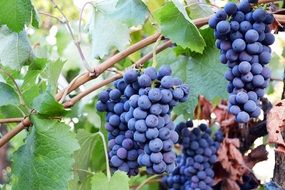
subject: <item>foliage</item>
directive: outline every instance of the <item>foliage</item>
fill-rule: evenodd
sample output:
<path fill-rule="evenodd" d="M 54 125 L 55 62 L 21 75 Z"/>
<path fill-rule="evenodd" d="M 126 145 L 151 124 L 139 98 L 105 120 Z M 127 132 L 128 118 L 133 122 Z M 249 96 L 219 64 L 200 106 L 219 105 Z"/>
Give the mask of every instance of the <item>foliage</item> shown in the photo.
<path fill-rule="evenodd" d="M 219 52 L 215 45 L 214 31 L 207 24 L 207 17 L 215 13 L 211 1 L 177 0 L 96 0 L 85 4 L 80 1 L 72 0 L 62 1 L 56 0 L 42 1 L 18 0 L 0 1 L 0 121 L 9 118 L 17 121 L 0 126 L 0 145 L 7 135 L 13 136 L 8 147 L 0 148 L 11 162 L 3 170 L 4 178 L 0 174 L 1 189 L 30 190 L 38 189 L 73 190 L 105 189 L 110 190 L 117 189 L 122 190 L 135 189 L 145 183 L 141 189 L 146 190 L 159 190 L 161 176 L 149 176 L 156 178 L 149 180 L 143 167 L 138 176 L 130 177 L 120 171 L 110 173 L 107 156 L 108 136 L 105 126 L 106 122 L 106 115 L 97 111 L 95 107 L 98 100 L 98 94 L 112 86 L 115 79 L 143 58 L 143 66 L 136 69 L 143 70 L 150 65 L 156 68 L 165 65 L 170 65 L 174 75 L 190 86 L 190 93 L 187 102 L 177 105 L 171 114 L 175 124 L 183 120 L 201 118 L 224 129 L 229 136 L 223 144 L 223 152 L 229 152 L 220 167 L 231 168 L 231 175 L 236 176 L 235 180 L 243 177 L 237 171 L 238 166 L 247 167 L 242 154 L 238 138 L 241 133 L 234 133 L 235 140 L 231 139 L 232 132 L 229 126 L 238 126 L 228 114 L 225 101 L 227 97 L 224 75 L 227 66 L 220 64 Z M 269 115 L 269 122 L 279 123 L 269 134 L 269 142 L 280 144 L 277 150 L 284 151 L 284 141 L 275 142 L 272 138 L 281 138 L 282 127 L 283 117 L 279 114 L 284 110 L 283 101 L 281 105 L 277 104 Z M 273 49 L 273 58 L 270 65 L 274 77 L 281 78 L 283 73 L 285 51 L 281 51 L 284 40 L 280 37 L 277 44 Z M 272 103 L 279 101 L 282 88 L 279 81 L 272 81 L 267 96 Z M 254 121 L 249 126 L 259 125 L 261 120 Z M 157 52 L 153 50 L 163 47 L 162 52 Z M 27 118 L 22 123 L 18 123 L 23 117 Z M 198 20 L 202 22 L 201 26 L 196 26 Z M 238 160 L 239 165 L 230 164 Z M 226 177 L 221 174 L 220 182 Z M 95 69 L 94 73 L 90 72 L 89 68 Z M 239 155 L 236 159 L 229 159 Z"/>

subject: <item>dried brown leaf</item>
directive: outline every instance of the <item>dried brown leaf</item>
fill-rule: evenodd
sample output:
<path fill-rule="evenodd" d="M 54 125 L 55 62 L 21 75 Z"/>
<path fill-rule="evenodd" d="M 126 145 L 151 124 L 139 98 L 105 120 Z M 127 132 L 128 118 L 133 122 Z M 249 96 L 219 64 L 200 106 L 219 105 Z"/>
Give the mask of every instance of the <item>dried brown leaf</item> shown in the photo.
<path fill-rule="evenodd" d="M 257 147 L 251 151 L 248 155 L 244 157 L 245 162 L 248 167 L 252 169 L 255 165 L 256 164 L 259 162 L 264 161 L 268 159 L 268 153 L 266 149 L 265 145 L 261 145 Z"/>
<path fill-rule="evenodd" d="M 277 145 L 277 149 L 275 150 L 285 153 L 285 145 L 284 140 L 282 136 L 282 131 L 284 130 L 285 122 L 285 100 L 281 100 L 283 101 L 278 102 L 270 111 L 267 116 L 267 124 L 268 138 L 268 142 L 271 143 L 275 144 Z"/>
<path fill-rule="evenodd" d="M 204 119 L 209 120 L 211 119 L 212 107 L 213 107 L 211 103 L 212 102 L 210 102 L 203 96 L 199 96 L 198 100 L 198 104 L 195 109 L 194 114 L 195 118 L 198 119 Z"/>

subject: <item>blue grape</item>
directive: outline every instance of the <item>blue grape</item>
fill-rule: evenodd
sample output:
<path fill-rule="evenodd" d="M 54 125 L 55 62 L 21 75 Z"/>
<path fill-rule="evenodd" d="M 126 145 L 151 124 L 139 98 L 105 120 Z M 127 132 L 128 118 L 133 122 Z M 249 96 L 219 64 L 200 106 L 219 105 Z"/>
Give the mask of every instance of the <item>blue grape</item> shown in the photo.
<path fill-rule="evenodd" d="M 124 78 L 125 82 L 129 84 L 136 81 L 138 76 L 137 72 L 135 70 L 131 69 L 132 70 L 128 70 L 124 75 Z"/>
<path fill-rule="evenodd" d="M 246 44 L 245 44 L 244 40 L 240 39 L 237 39 L 233 41 L 232 47 L 235 52 L 241 52 L 246 48 Z"/>
<path fill-rule="evenodd" d="M 253 19 L 258 22 L 263 22 L 264 21 L 266 16 L 266 12 L 261 8 L 259 8 L 255 10 L 252 15 Z"/>
<path fill-rule="evenodd" d="M 238 66 L 238 70 L 239 68 L 240 73 L 244 74 L 248 74 L 246 73 L 250 72 L 251 68 L 251 64 L 248 62 L 245 61 L 241 62 Z"/>
<path fill-rule="evenodd" d="M 230 2 L 226 4 L 224 8 L 225 12 L 229 15 L 234 15 L 237 11 L 238 8 L 237 7 L 235 3 L 231 2 Z"/>
<path fill-rule="evenodd" d="M 139 76 L 138 80 L 138 84 L 142 87 L 150 87 L 152 82 L 152 81 L 149 75 L 143 74 L 140 76 Z"/>
<path fill-rule="evenodd" d="M 248 122 L 250 118 L 248 113 L 243 111 L 239 113 L 238 114 L 236 118 L 237 122 L 242 123 L 247 123 Z"/>
<path fill-rule="evenodd" d="M 227 21 L 221 21 L 217 24 L 216 28 L 218 32 L 222 34 L 226 34 L 226 33 L 230 32 L 230 23 Z"/>
<path fill-rule="evenodd" d="M 247 43 L 252 43 L 258 41 L 259 37 L 259 35 L 257 31 L 252 29 L 250 30 L 248 30 L 245 34 L 245 39 Z"/>
<path fill-rule="evenodd" d="M 138 105 L 142 110 L 146 110 L 150 108 L 152 104 L 147 95 L 143 95 L 139 97 L 138 101 Z"/>

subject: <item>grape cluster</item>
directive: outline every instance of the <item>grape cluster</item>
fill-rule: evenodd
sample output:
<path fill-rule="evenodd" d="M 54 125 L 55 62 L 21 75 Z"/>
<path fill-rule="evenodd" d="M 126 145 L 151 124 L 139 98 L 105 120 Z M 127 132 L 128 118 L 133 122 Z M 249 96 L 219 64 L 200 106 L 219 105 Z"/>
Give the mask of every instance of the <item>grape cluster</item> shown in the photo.
<path fill-rule="evenodd" d="M 227 90 L 230 94 L 229 99 L 229 111 L 236 116 L 236 121 L 240 123 L 247 123 L 251 117 L 255 118 L 259 116 L 261 112 L 259 99 L 265 95 L 265 89 L 269 83 L 271 75 L 270 69 L 266 65 L 271 61 L 271 49 L 269 45 L 273 44 L 275 39 L 273 33 L 272 35 L 269 25 L 273 23 L 274 19 L 273 15 L 260 8 L 253 9 L 251 4 L 257 3 L 257 0 L 242 0 L 239 5 L 231 2 L 227 3 L 224 8 L 216 12 L 216 14 L 208 21 L 211 28 L 215 29 L 216 45 L 220 50 L 220 61 L 228 66 L 228 70 L 225 74 L 225 78 L 229 81 Z"/>
<path fill-rule="evenodd" d="M 98 111 L 107 112 L 107 121 L 106 128 L 109 133 L 109 147 L 110 165 L 115 170 L 119 169 L 128 172 L 129 175 L 135 175 L 139 166 L 146 166 L 148 174 L 156 173 L 158 174 L 171 171 L 175 168 L 175 164 L 176 154 L 172 151 L 173 145 L 178 141 L 178 135 L 174 129 L 175 127 L 170 117 L 171 110 L 180 102 L 186 101 L 189 93 L 189 89 L 187 85 L 183 84 L 181 80 L 175 77 L 171 76 L 172 71 L 169 66 L 163 66 L 157 71 L 152 67 L 146 68 L 143 72 L 133 69 L 126 71 L 122 79 L 117 80 L 114 85 L 116 89 L 109 89 L 99 94 L 99 100 L 96 106 Z"/>
<path fill-rule="evenodd" d="M 177 157 L 177 161 L 178 165 L 172 173 L 164 177 L 163 180 L 164 184 L 172 190 L 189 190 L 193 189 L 207 190 L 211 190 L 213 181 L 214 173 L 212 168 L 217 159 L 216 153 L 223 139 L 223 135 L 221 131 L 216 132 L 214 140 L 211 137 L 211 129 L 205 124 L 200 124 L 198 128 L 193 128 L 191 131 L 188 129 L 193 127 L 192 121 L 187 121 L 189 122 L 183 123 L 183 122 L 177 125 L 176 130 L 179 135 L 179 142 L 182 146 L 182 154 Z"/>

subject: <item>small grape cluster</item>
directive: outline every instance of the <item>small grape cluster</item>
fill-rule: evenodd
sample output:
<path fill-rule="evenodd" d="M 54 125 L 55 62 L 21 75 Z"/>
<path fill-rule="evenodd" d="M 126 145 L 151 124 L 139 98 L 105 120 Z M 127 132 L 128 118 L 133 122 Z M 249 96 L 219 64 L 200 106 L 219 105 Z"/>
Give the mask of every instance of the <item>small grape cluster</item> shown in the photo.
<path fill-rule="evenodd" d="M 178 135 L 174 129 L 175 127 L 170 117 L 171 110 L 179 103 L 187 100 L 189 92 L 189 88 L 178 78 L 171 76 L 172 72 L 169 66 L 163 66 L 157 71 L 154 67 L 149 67 L 142 71 L 131 69 L 125 72 L 123 78 L 116 81 L 114 85 L 116 89 L 109 89 L 99 94 L 99 100 L 96 106 L 98 111 L 107 112 L 107 119 L 106 129 L 108 129 L 110 165 L 115 170 L 119 169 L 128 172 L 129 175 L 135 175 L 139 166 L 146 166 L 148 174 L 160 173 L 172 171 L 175 167 L 176 154 L 171 150 L 178 139 Z"/>
<path fill-rule="evenodd" d="M 215 134 L 215 139 L 213 140 L 211 136 L 211 129 L 205 124 L 201 124 L 196 128 L 190 130 L 188 129 L 193 127 L 192 120 L 185 123 L 183 122 L 177 125 L 176 130 L 179 135 L 179 142 L 182 146 L 182 154 L 177 157 L 177 161 L 178 165 L 174 171 L 163 179 L 164 184 L 170 189 L 177 190 L 189 190 L 194 189 L 207 190 L 211 190 L 213 184 L 214 172 L 212 168 L 217 159 L 216 153 L 223 138 L 223 134 L 219 129 Z"/>
<path fill-rule="evenodd" d="M 236 116 L 236 121 L 240 123 L 247 123 L 251 117 L 256 118 L 260 115 L 261 111 L 260 106 L 260 98 L 264 96 L 265 92 L 265 89 L 269 84 L 271 73 L 270 69 L 266 65 L 271 61 L 271 49 L 269 45 L 273 44 L 275 39 L 273 33 L 272 35 L 269 25 L 273 23 L 274 19 L 273 15 L 260 8 L 253 9 L 251 4 L 256 4 L 258 0 L 242 0 L 239 5 L 231 2 L 227 3 L 224 8 L 216 12 L 216 14 L 208 21 L 211 28 L 215 29 L 216 45 L 220 50 L 221 55 L 220 58 L 221 63 L 227 64 L 229 70 L 225 73 L 225 77 L 229 82 L 227 90 L 230 94 L 229 99 L 229 112 Z"/>

